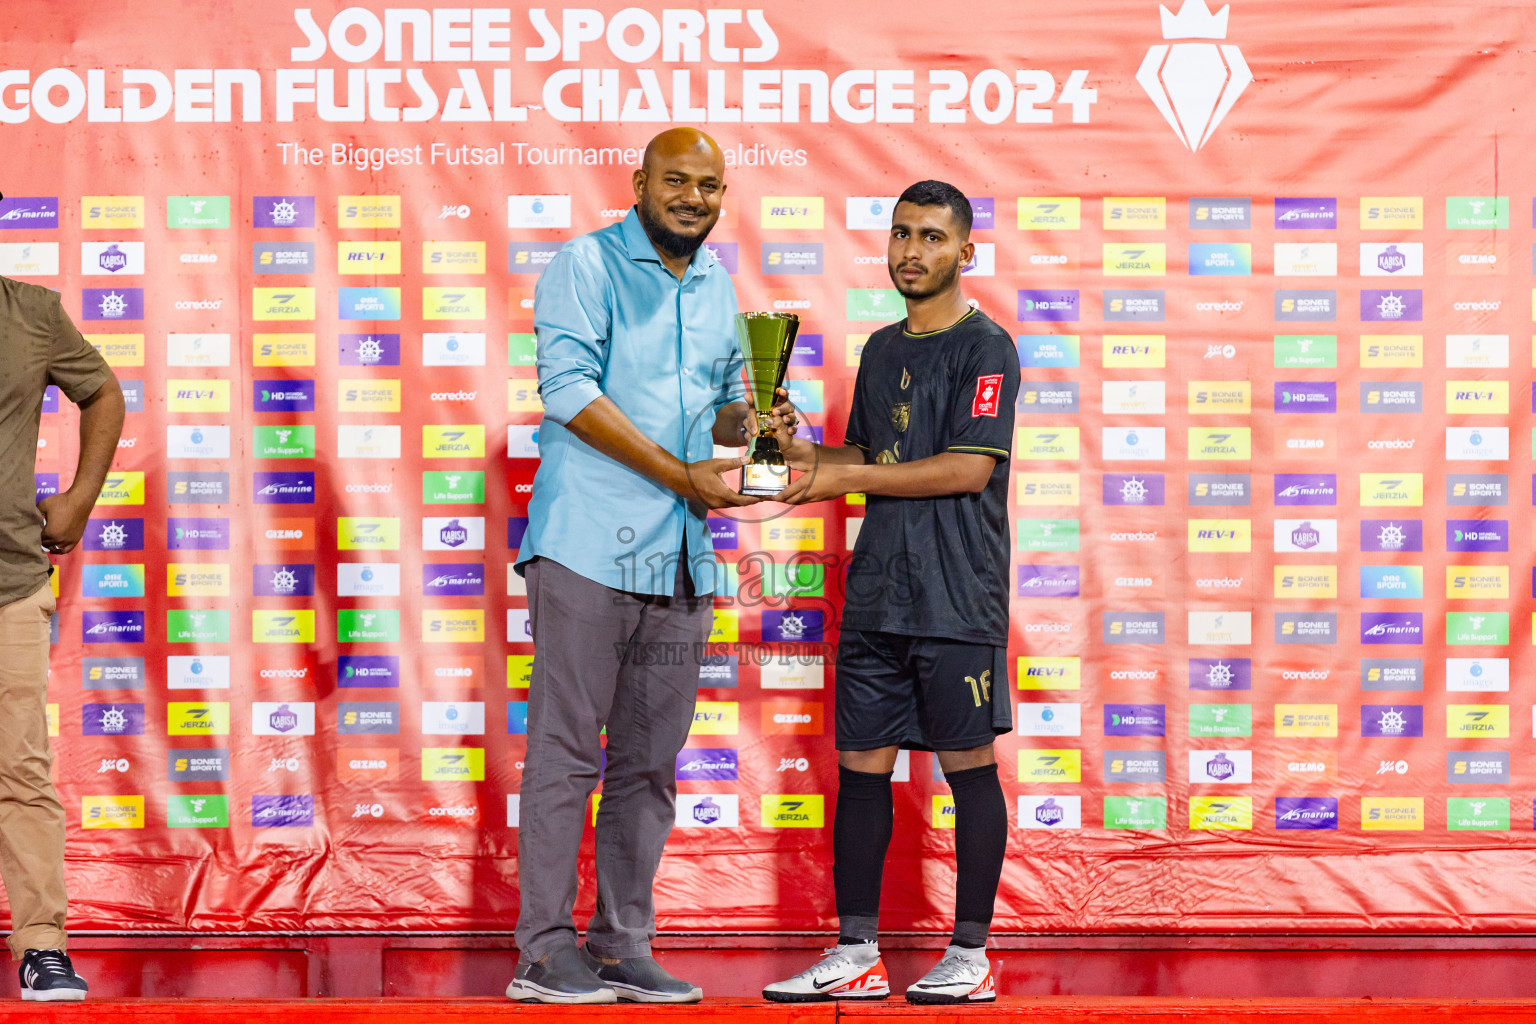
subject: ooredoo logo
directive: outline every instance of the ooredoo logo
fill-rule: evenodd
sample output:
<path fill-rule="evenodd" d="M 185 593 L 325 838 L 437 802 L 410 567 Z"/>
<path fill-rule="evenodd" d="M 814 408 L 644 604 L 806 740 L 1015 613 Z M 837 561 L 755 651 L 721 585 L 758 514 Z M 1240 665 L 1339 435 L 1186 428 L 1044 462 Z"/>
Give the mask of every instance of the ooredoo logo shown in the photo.
<path fill-rule="evenodd" d="M 1163 39 L 1170 42 L 1151 46 L 1135 78 L 1180 139 L 1192 153 L 1202 148 L 1247 87 L 1253 82 L 1253 76 L 1238 46 L 1210 41 L 1226 39 L 1229 4 L 1213 15 L 1203 0 L 1186 0 L 1176 16 L 1166 7 L 1160 7 Z"/>

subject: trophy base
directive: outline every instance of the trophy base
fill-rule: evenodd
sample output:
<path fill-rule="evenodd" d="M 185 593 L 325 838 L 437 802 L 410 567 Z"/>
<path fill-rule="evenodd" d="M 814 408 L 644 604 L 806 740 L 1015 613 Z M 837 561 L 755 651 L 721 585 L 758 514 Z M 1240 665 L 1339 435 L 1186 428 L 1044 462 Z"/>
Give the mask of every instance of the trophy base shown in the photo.
<path fill-rule="evenodd" d="M 789 471 L 787 466 L 757 463 L 750 463 L 742 468 L 742 484 L 739 493 L 745 496 L 767 497 L 780 493 L 789 482 Z"/>

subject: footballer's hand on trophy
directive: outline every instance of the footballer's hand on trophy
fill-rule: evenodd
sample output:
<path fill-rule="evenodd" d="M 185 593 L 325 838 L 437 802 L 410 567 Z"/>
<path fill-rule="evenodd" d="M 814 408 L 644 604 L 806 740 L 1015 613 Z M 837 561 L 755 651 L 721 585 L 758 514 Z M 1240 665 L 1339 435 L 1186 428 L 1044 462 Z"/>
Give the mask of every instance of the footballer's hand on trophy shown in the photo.
<path fill-rule="evenodd" d="M 776 402 L 769 414 L 768 427 L 778 442 L 781 451 L 787 451 L 799 425 L 798 412 L 790 400 L 787 389 L 780 387 L 775 392 Z M 756 435 L 758 427 L 754 395 L 749 391 L 745 399 L 747 410 L 743 425 L 743 435 L 747 442 Z"/>
<path fill-rule="evenodd" d="M 793 505 L 812 504 L 837 498 L 849 493 L 851 489 L 846 480 L 846 467 L 823 460 L 805 466 L 805 471 L 796 476 L 788 486 L 768 500 Z"/>
<path fill-rule="evenodd" d="M 709 509 L 744 506 L 758 503 L 761 498 L 741 494 L 724 478 L 724 474 L 738 471 L 749 462 L 746 456 L 730 458 L 709 459 L 683 465 L 685 484 L 679 491 L 684 497 Z"/>
<path fill-rule="evenodd" d="M 775 393 L 776 403 L 770 412 L 769 427 L 774 434 L 782 452 L 790 446 L 799 426 L 799 414 L 789 397 L 787 389 L 781 387 Z"/>

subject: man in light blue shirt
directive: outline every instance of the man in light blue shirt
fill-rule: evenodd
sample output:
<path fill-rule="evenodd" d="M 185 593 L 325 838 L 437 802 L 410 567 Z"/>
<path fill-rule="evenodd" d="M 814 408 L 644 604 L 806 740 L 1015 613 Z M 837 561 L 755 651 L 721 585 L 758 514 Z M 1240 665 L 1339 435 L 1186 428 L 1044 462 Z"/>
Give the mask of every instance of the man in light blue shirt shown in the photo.
<path fill-rule="evenodd" d="M 734 324 L 737 300 L 727 272 L 701 244 L 718 218 L 725 187 L 723 157 L 712 139 L 697 130 L 677 128 L 653 138 L 633 179 L 636 205 L 621 223 L 567 242 L 545 270 L 534 291 L 538 373 L 545 412 L 527 530 L 515 568 L 526 576 L 535 652 L 528 702 L 528 743 L 520 800 L 518 966 L 507 996 L 545 1002 L 697 1002 L 702 990 L 665 972 L 650 955 L 655 929 L 652 884 L 675 813 L 675 761 L 691 727 L 703 648 L 711 629 L 716 565 L 704 515 L 710 509 L 753 504 L 722 476 L 747 460 L 713 458 L 714 445 L 741 446 L 750 415 Z M 608 737 L 596 842 L 597 907 L 579 951 L 573 922 L 577 859 L 588 800 L 599 779 L 604 726 Z M 797 418 L 786 400 L 771 412 L 785 444 Z"/>

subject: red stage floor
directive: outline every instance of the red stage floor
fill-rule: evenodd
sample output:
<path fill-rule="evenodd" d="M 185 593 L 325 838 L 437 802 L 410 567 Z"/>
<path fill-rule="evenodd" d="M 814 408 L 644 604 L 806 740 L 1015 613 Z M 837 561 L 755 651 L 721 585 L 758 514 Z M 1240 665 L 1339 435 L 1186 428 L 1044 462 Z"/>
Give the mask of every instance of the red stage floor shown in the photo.
<path fill-rule="evenodd" d="M 1536 1022 L 1536 1002 L 1489 1000 L 1255 1000 L 1014 998 L 986 1006 L 942 1008 L 912 1007 L 900 999 L 874 1004 L 820 1004 L 788 1006 L 713 998 L 693 1007 L 652 1006 L 572 1007 L 530 1006 L 497 999 L 127 1000 L 99 1000 L 78 1004 L 0 1003 L 0 1022 L 104 1022 L 108 1024 L 205 1024 L 221 1016 L 232 1016 L 242 1024 L 483 1024 L 511 1020 L 599 1021 L 605 1024 L 678 1024 L 740 1022 L 759 1024 L 878 1024 L 880 1017 L 907 1024 L 1018 1019 L 1037 1024 L 1192 1024 L 1281 1018 L 1281 1024 L 1485 1024 L 1511 1021 Z"/>
<path fill-rule="evenodd" d="M 1210 999 L 1422 999 L 1459 1001 L 1536 998 L 1536 938 L 1528 936 L 1295 936 L 998 936 L 990 953 L 1001 993 L 1022 998 L 1070 997 L 1093 1000 L 1151 997 Z M 391 997 L 434 1000 L 502 996 L 517 957 L 509 935 L 152 935 L 72 937 L 70 953 L 100 998 L 207 999 L 334 997 L 356 999 Z M 658 942 L 658 957 L 675 973 L 702 983 L 708 996 L 739 1000 L 757 997 L 764 984 L 802 970 L 820 954 L 824 936 L 664 936 Z M 890 936 L 881 942 L 894 987 L 903 987 L 923 974 L 941 953 L 943 936 Z M 16 993 L 14 972 L 0 982 L 0 998 Z"/>

